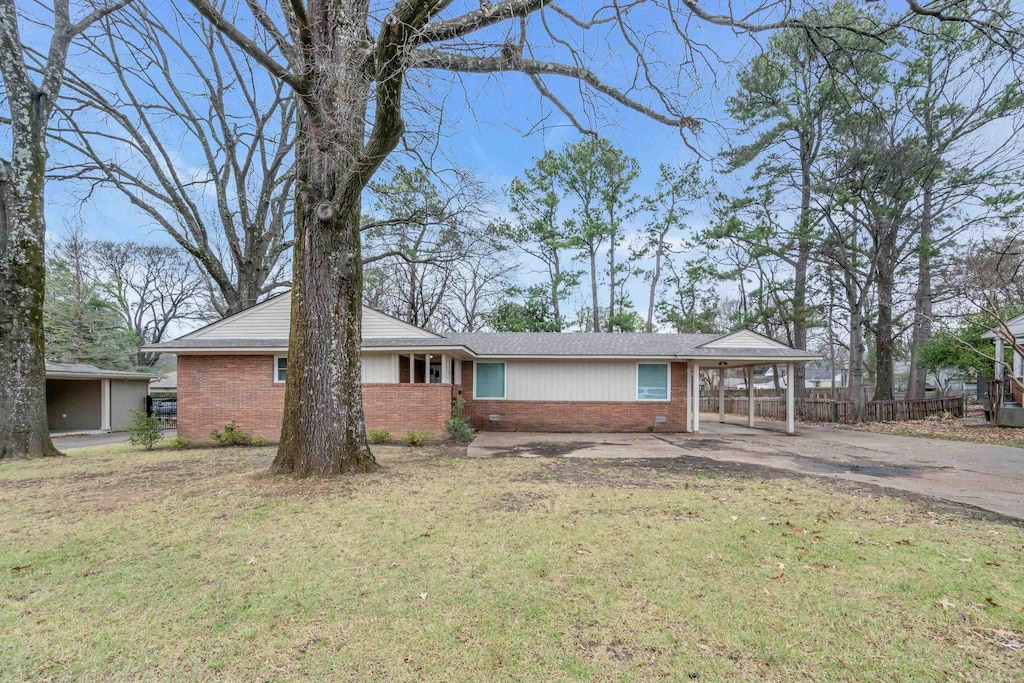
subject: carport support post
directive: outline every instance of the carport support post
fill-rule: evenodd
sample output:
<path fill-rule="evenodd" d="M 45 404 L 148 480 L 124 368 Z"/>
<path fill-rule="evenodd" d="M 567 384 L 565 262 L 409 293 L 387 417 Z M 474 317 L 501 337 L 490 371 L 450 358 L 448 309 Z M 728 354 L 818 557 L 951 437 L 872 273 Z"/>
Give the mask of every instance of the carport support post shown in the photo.
<path fill-rule="evenodd" d="M 693 394 L 692 389 L 692 374 L 691 365 L 693 361 L 688 361 L 685 369 L 686 385 L 685 426 L 685 432 L 692 432 L 692 426 L 693 422 L 692 417 L 693 414 L 692 405 Z"/>
<path fill-rule="evenodd" d="M 100 429 L 103 431 L 111 431 L 111 392 L 110 379 L 101 379 L 101 422 Z"/>
<path fill-rule="evenodd" d="M 754 385 L 755 367 L 750 365 L 747 369 L 748 406 L 748 427 L 753 428 L 755 420 L 755 390 Z"/>
<path fill-rule="evenodd" d="M 693 399 L 692 403 L 693 419 L 692 430 L 695 434 L 699 432 L 700 408 L 700 372 L 698 363 L 694 360 L 692 370 L 692 385 Z"/>
<path fill-rule="evenodd" d="M 787 422 L 786 430 L 788 434 L 795 434 L 795 400 L 794 402 L 795 390 L 794 384 L 795 378 L 795 364 L 791 362 L 787 366 L 786 402 L 787 408 L 786 414 Z"/>
<path fill-rule="evenodd" d="M 996 380 L 1001 381 L 1004 375 L 1004 342 L 1001 336 L 997 335 L 995 341 L 995 353 L 994 376 Z"/>
<path fill-rule="evenodd" d="M 725 423 L 725 408 L 724 404 L 725 398 L 725 368 L 723 367 L 719 369 L 719 423 Z"/>

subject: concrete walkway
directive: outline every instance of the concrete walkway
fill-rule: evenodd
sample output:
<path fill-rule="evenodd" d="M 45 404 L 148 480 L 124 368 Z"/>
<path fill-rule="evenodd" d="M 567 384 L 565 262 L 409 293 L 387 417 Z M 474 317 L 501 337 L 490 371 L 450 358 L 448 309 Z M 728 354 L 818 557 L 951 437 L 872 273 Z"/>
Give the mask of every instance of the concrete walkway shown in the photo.
<path fill-rule="evenodd" d="M 124 432 L 81 432 L 77 433 L 51 433 L 51 437 L 54 444 L 61 451 L 80 448 L 124 443 L 128 442 L 128 434 Z M 164 430 L 162 438 L 171 438 L 176 434 L 176 430 Z"/>
<path fill-rule="evenodd" d="M 696 456 L 720 461 L 765 466 L 810 475 L 851 480 L 972 505 L 1024 520 L 1024 449 L 1008 447 L 799 425 L 796 436 L 773 431 L 781 426 L 759 422 L 757 428 L 702 420 L 700 434 L 595 434 L 481 433 L 469 448 L 470 457 L 509 456 L 537 457 L 546 456 L 597 458 L 657 458 Z"/>

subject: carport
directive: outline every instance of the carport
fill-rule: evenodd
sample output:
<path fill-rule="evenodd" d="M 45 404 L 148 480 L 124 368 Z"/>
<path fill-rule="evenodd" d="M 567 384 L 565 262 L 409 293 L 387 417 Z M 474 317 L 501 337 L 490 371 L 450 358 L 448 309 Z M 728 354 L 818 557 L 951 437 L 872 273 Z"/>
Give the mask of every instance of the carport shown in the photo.
<path fill-rule="evenodd" d="M 132 424 L 133 411 L 145 411 L 150 381 L 154 376 L 150 374 L 128 371 L 106 370 L 87 364 L 73 364 L 46 362 L 46 396 L 49 429 L 53 432 L 122 431 Z"/>
<path fill-rule="evenodd" d="M 755 368 L 762 366 L 784 366 L 786 370 L 786 433 L 791 434 L 795 433 L 794 377 L 796 364 L 819 359 L 818 355 L 799 349 L 795 349 L 748 330 L 744 330 L 715 340 L 698 347 L 688 355 L 687 390 L 687 432 L 700 433 L 700 415 L 701 369 L 718 370 L 719 422 L 725 424 L 725 377 L 728 370 L 740 369 L 744 372 L 748 403 L 747 427 L 755 430 L 755 387 L 754 376 Z"/>

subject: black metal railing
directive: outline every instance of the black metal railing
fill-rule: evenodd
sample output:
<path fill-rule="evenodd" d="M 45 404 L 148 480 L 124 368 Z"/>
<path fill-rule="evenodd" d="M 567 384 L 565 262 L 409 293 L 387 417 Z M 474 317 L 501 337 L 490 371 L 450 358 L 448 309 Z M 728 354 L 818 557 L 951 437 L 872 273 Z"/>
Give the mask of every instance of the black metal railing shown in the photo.
<path fill-rule="evenodd" d="M 147 415 L 155 415 L 160 419 L 161 425 L 164 429 L 177 429 L 177 398 L 155 398 L 151 396 L 147 398 Z"/>

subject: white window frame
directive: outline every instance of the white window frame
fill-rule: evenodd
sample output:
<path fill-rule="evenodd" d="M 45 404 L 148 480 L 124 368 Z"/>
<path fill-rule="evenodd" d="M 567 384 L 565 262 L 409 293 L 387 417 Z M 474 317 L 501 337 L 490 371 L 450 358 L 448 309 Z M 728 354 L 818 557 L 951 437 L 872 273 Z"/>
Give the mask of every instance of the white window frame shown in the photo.
<path fill-rule="evenodd" d="M 635 390 L 634 395 L 637 402 L 671 402 L 671 393 L 672 389 L 671 384 L 671 363 L 659 361 L 642 361 L 636 363 L 635 384 Z M 639 369 L 641 365 L 660 365 L 666 367 L 666 372 L 667 382 L 666 386 L 667 390 L 667 397 L 663 399 L 640 398 Z"/>
<path fill-rule="evenodd" d="M 279 371 L 278 363 L 279 359 L 284 358 L 287 362 L 288 355 L 275 355 L 274 357 L 272 375 L 274 384 L 283 384 L 287 381 L 279 379 L 278 371 Z"/>
<path fill-rule="evenodd" d="M 473 399 L 486 400 L 506 400 L 507 394 L 508 365 L 506 361 L 474 361 L 473 382 Z M 503 389 L 502 396 L 498 397 L 479 397 L 477 390 L 478 368 L 478 363 L 491 364 L 500 364 L 504 366 L 503 379 Z"/>

